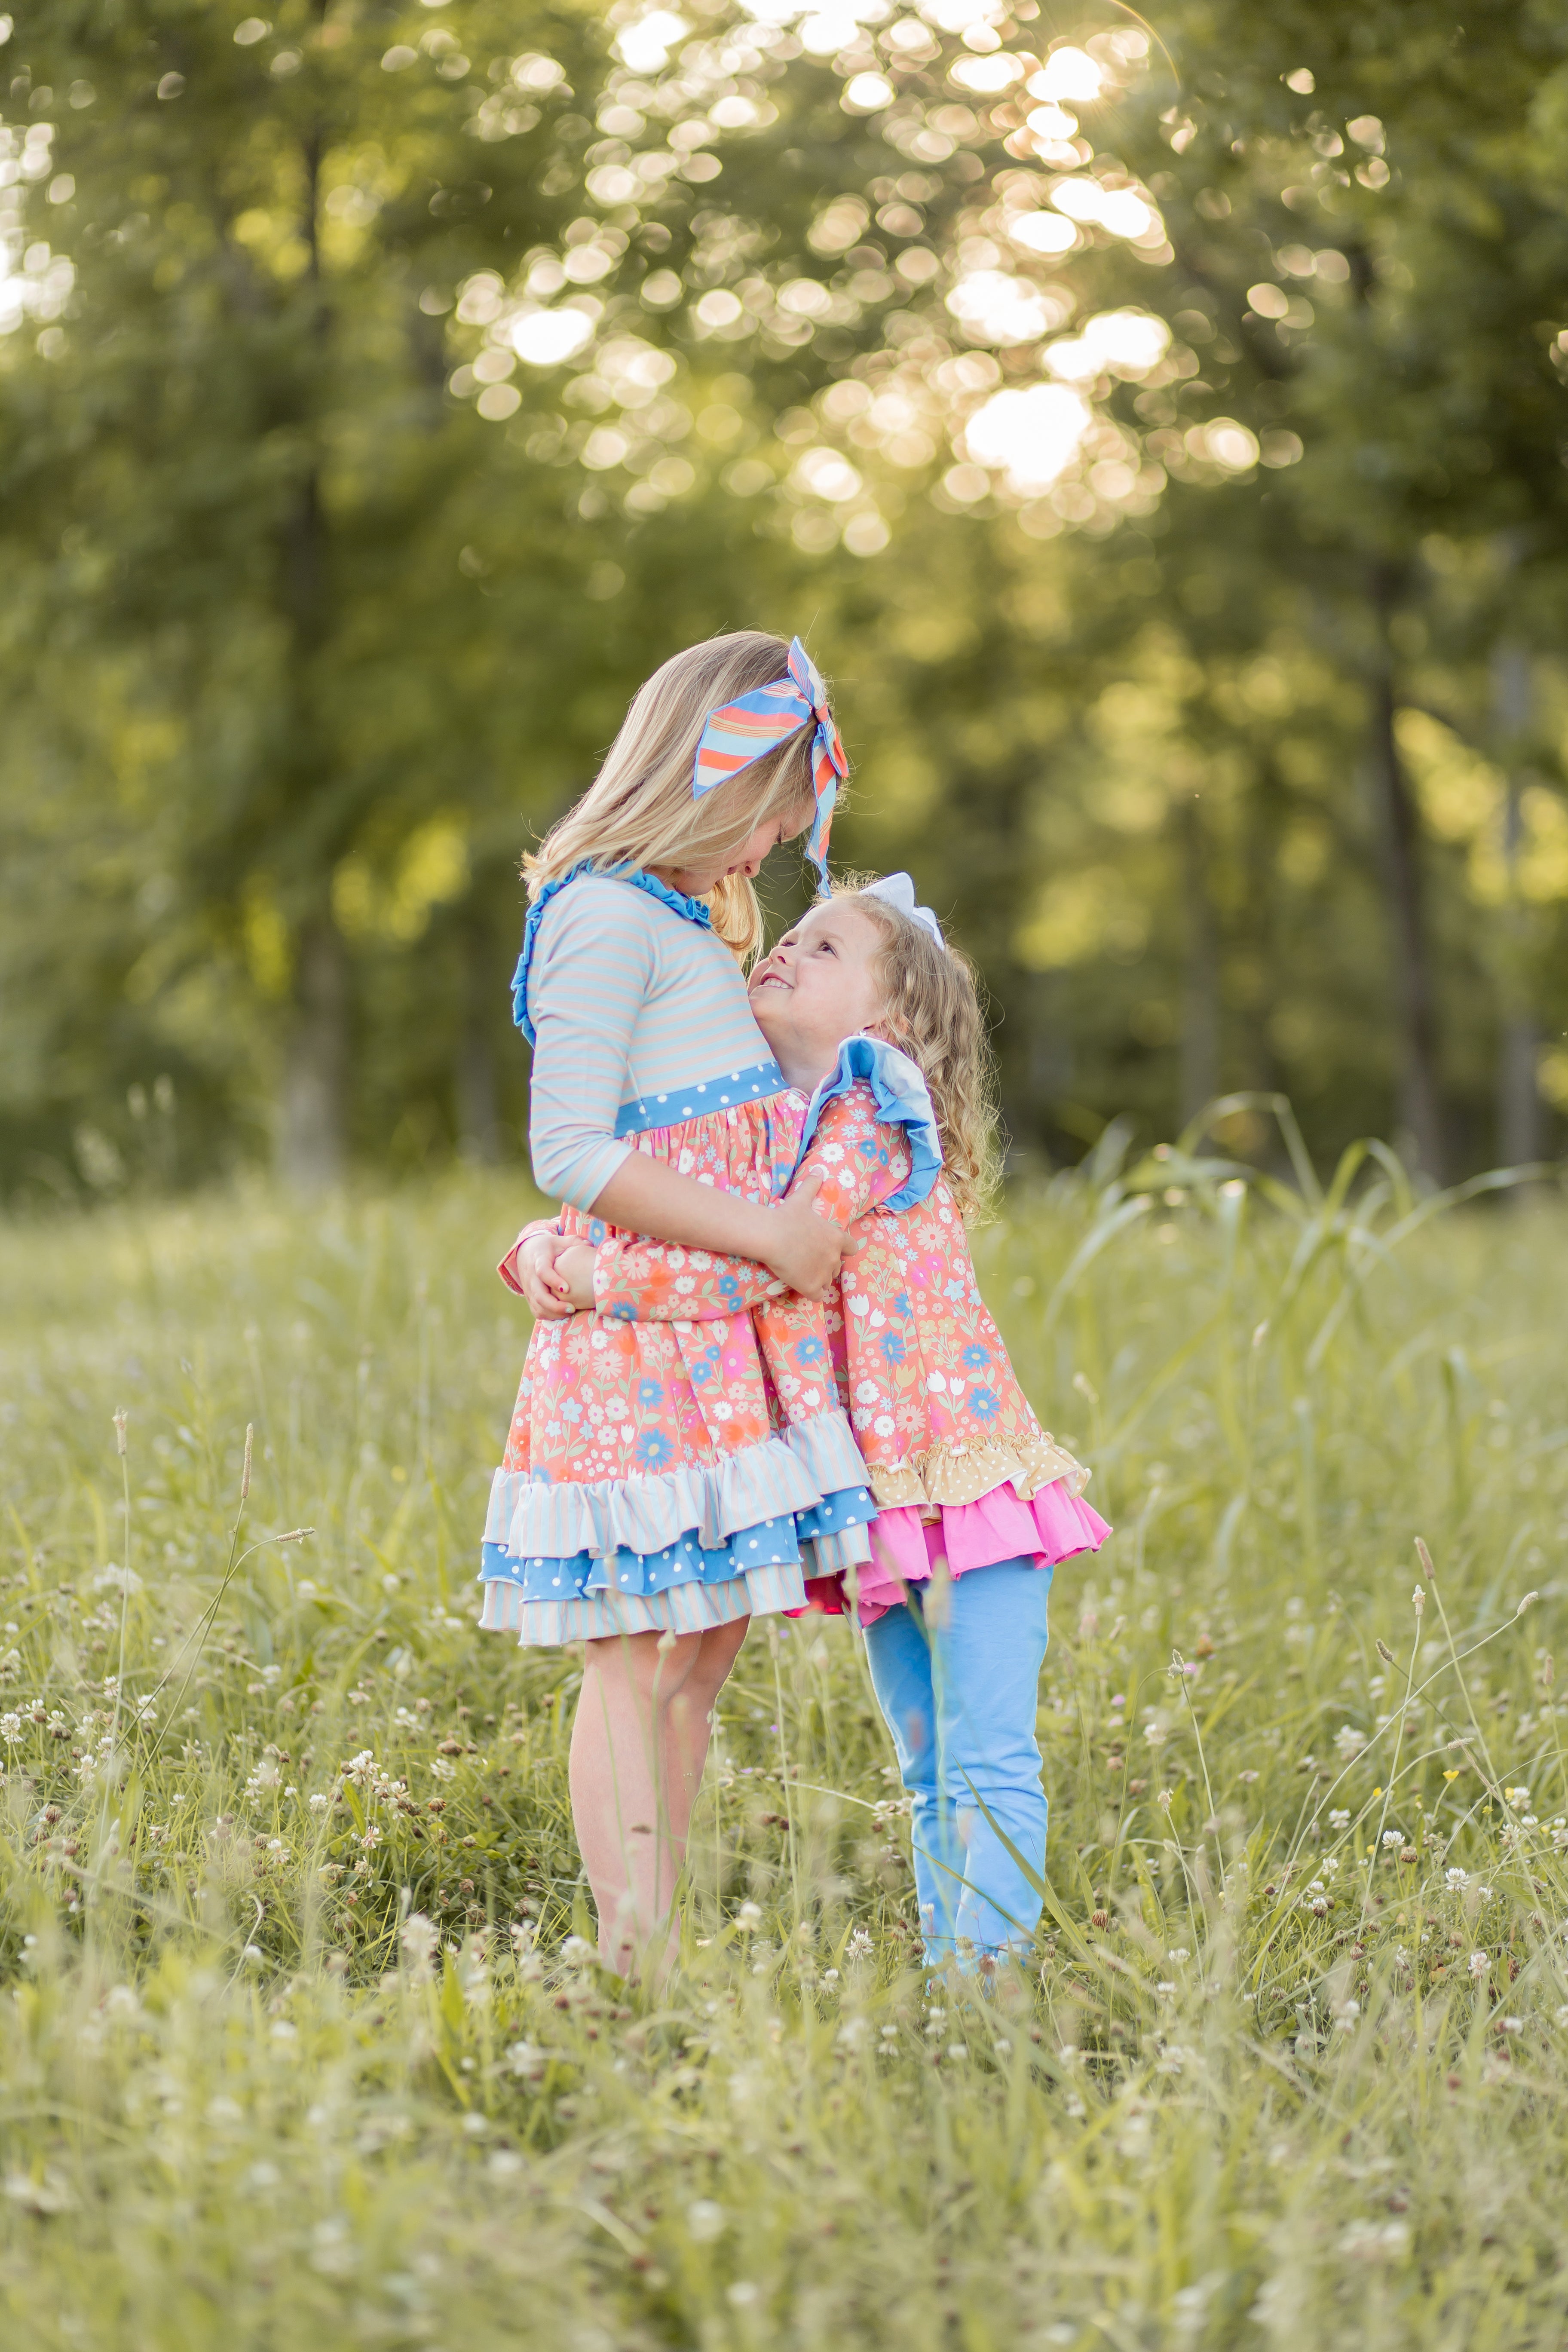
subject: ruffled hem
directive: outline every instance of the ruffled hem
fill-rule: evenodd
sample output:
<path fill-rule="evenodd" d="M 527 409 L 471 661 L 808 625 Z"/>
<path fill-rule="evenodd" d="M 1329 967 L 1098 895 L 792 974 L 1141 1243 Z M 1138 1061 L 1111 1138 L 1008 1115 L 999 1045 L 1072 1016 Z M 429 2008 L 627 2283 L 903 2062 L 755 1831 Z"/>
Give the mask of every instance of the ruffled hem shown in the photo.
<path fill-rule="evenodd" d="M 1046 1432 L 1035 1437 L 966 1444 L 942 1440 L 896 1465 L 868 1464 L 866 1473 L 882 1512 L 907 1507 L 942 1507 L 972 1504 L 1002 1486 L 1012 1486 L 1017 1499 L 1027 1502 L 1042 1488 L 1060 1483 L 1073 1498 L 1082 1495 L 1091 1473 Z"/>
<path fill-rule="evenodd" d="M 1060 1479 L 1026 1500 L 1008 1484 L 968 1503 L 942 1506 L 939 1522 L 924 1522 L 917 1507 L 898 1507 L 879 1513 L 871 1534 L 872 1563 L 858 1575 L 858 1598 L 859 1622 L 868 1624 L 905 1601 L 907 1585 L 929 1581 L 942 1559 L 953 1578 L 1004 1560 L 1031 1558 L 1037 1568 L 1052 1567 L 1071 1557 L 1099 1549 L 1113 1530 Z"/>
<path fill-rule="evenodd" d="M 515 1586 L 526 1601 L 553 1601 L 604 1593 L 653 1596 L 682 1585 L 721 1585 L 762 1566 L 800 1565 L 804 1553 L 817 1572 L 870 1560 L 868 1524 L 876 1507 L 868 1488 L 859 1486 L 826 1497 L 807 1510 L 772 1517 L 737 1531 L 713 1547 L 703 1545 L 695 1528 L 685 1530 L 670 1544 L 647 1553 L 623 1549 L 604 1556 L 584 1549 L 572 1555 L 534 1553 L 519 1556 L 505 1546 L 487 1541 L 481 1548 L 480 1580 Z"/>
<path fill-rule="evenodd" d="M 605 1592 L 552 1601 L 527 1600 L 518 1586 L 501 1579 L 487 1582 L 480 1625 L 489 1631 L 516 1631 L 520 1646 L 558 1646 L 565 1643 L 649 1632 L 697 1633 L 748 1616 L 799 1612 L 805 1601 L 800 1565 L 786 1563 L 755 1569 L 719 1584 L 692 1583 L 655 1595 Z"/>
<path fill-rule="evenodd" d="M 548 1480 L 533 1473 L 500 1470 L 494 1475 L 483 1541 L 517 1559 L 656 1555 L 692 1534 L 703 1550 L 716 1551 L 738 1533 L 784 1517 L 796 1520 L 802 1536 L 813 1536 L 874 1517 L 877 1504 L 867 1489 L 868 1472 L 846 1416 L 836 1410 L 710 1464 L 687 1464 L 667 1472 L 578 1484 Z M 826 1502 L 861 1495 L 865 1506 L 852 1512 L 847 1504 L 829 1528 L 817 1528 L 811 1517 Z"/>

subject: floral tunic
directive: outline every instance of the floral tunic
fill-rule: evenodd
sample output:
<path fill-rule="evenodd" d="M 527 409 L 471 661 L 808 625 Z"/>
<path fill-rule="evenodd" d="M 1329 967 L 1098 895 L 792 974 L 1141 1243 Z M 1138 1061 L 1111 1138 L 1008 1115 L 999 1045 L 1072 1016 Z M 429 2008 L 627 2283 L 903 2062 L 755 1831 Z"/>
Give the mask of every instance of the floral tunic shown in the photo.
<path fill-rule="evenodd" d="M 858 1577 L 862 1621 L 870 1622 L 943 1559 L 952 1574 L 1025 1555 L 1046 1566 L 1103 1542 L 1110 1529 L 1079 1497 L 1090 1474 L 1042 1429 L 1017 1381 L 996 1327 L 980 1294 L 962 1219 L 940 1175 L 918 1199 L 901 1178 L 912 1145 L 889 1130 L 877 1083 L 913 1066 L 879 1040 L 851 1040 L 804 1122 L 801 1169 L 822 1171 L 821 1205 L 852 1234 L 828 1326 L 838 1387 L 861 1447 L 880 1513 L 872 1532 L 872 1566 Z M 738 1297 L 764 1300 L 778 1287 L 763 1267 L 648 1242 L 616 1242 L 598 1250 L 594 1287 L 602 1317 L 695 1318 L 731 1309 Z M 866 1078 L 847 1066 L 851 1045 L 877 1048 Z M 914 1150 L 928 1148 L 935 1122 L 907 1129 Z"/>
<path fill-rule="evenodd" d="M 493 1481 L 482 1556 L 485 1626 L 515 1630 L 529 1645 L 649 1629 L 691 1631 L 749 1613 L 803 1607 L 806 1570 L 820 1575 L 868 1557 L 867 1528 L 875 1512 L 861 1458 L 836 1391 L 824 1310 L 795 1299 L 755 1316 L 740 1297 L 700 1321 L 635 1323 L 588 1313 L 537 1324 L 530 1345 L 502 1465 Z M 682 992 L 737 991 L 760 1060 L 735 1070 L 711 1066 L 712 1016 L 689 1041 L 688 1076 L 670 1080 L 668 1037 L 659 1039 L 661 1085 L 639 1089 L 637 1059 L 651 1053 L 631 1007 L 595 1006 L 594 1050 L 624 1013 L 628 1069 L 614 1136 L 630 1148 L 762 1205 L 782 1195 L 796 1158 L 801 1110 L 751 1020 L 738 965 L 712 933 L 696 940 L 677 927 L 707 928 L 707 908 L 640 875 L 616 877 L 652 903 L 653 914 L 615 894 L 652 942 L 627 968 L 676 978 L 674 1018 Z M 543 908 L 536 900 L 516 987 L 540 1023 L 535 1070 L 572 1106 L 571 1072 L 542 1071 L 548 986 L 571 966 L 563 956 L 530 971 Z M 561 1213 L 563 1233 L 618 1245 L 629 1238 L 570 1205 Z M 573 1051 L 569 1023 L 559 1051 Z"/>

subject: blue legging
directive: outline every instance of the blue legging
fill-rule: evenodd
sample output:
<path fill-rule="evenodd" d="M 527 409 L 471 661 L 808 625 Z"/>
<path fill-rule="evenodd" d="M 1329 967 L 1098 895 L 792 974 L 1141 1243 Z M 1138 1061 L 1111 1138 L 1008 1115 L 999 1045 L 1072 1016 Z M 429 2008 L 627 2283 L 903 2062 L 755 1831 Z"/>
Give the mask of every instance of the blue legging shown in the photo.
<path fill-rule="evenodd" d="M 1050 1571 L 1020 1559 L 967 1571 L 945 1587 L 945 1623 L 927 1587 L 910 1586 L 909 1602 L 888 1612 L 864 1633 L 873 1685 L 896 1748 L 903 1785 L 912 1797 L 912 1836 L 918 1899 L 928 1958 L 972 1963 L 980 1955 L 1029 1945 L 1042 1901 L 979 1808 L 976 1797 L 1038 1875 L 1044 1875 L 1048 1816 L 1036 1730 L 1038 1680 L 1047 1648 Z"/>

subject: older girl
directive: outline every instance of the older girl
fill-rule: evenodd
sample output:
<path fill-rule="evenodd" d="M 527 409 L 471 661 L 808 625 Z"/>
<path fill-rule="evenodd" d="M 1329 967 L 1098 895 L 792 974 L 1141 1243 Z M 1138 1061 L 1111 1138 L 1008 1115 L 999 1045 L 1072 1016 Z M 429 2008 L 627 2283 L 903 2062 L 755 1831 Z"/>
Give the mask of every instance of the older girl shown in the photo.
<path fill-rule="evenodd" d="M 653 1234 L 760 1260 L 793 1292 L 821 1297 L 837 1265 L 842 1235 L 804 1199 L 775 1207 L 794 1164 L 799 1123 L 785 1079 L 750 1010 L 741 961 L 762 939 L 752 878 L 771 848 L 810 826 L 810 855 L 823 867 L 832 806 L 846 763 L 822 682 L 799 644 L 744 631 L 690 648 L 666 664 L 639 692 L 595 783 L 527 863 L 531 904 L 514 986 L 514 1015 L 533 1048 L 530 1139 L 536 1181 L 565 1203 L 560 1229 L 568 1237 Z M 673 1894 L 716 1696 L 753 1614 L 802 1607 L 805 1579 L 866 1558 L 873 1503 L 848 1422 L 837 1402 L 822 1308 L 792 1308 L 786 1331 L 738 1308 L 686 1328 L 580 1315 L 535 1326 L 485 1531 L 483 1625 L 515 1631 L 524 1645 L 587 1643 L 570 1760 L 574 1816 L 609 1965 L 662 1964 Z M 773 1426 L 761 1345 L 765 1332 L 788 1398 Z"/>

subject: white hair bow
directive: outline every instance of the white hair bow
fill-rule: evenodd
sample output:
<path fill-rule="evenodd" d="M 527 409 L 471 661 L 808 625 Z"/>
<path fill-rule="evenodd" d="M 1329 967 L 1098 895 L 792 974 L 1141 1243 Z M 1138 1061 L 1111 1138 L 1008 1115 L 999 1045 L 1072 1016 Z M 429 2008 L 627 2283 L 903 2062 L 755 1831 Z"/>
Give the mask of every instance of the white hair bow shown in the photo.
<path fill-rule="evenodd" d="M 908 873 L 900 871 L 865 887 L 865 895 L 878 897 L 925 929 L 937 945 L 945 950 L 946 944 L 938 920 L 931 909 L 917 904 L 912 880 Z"/>

